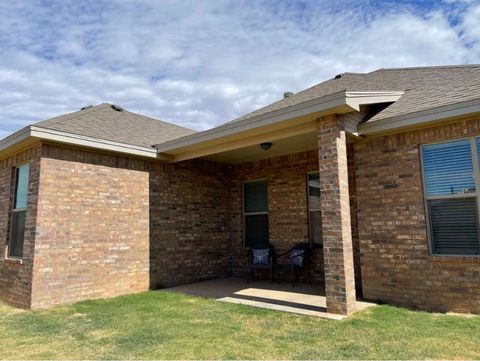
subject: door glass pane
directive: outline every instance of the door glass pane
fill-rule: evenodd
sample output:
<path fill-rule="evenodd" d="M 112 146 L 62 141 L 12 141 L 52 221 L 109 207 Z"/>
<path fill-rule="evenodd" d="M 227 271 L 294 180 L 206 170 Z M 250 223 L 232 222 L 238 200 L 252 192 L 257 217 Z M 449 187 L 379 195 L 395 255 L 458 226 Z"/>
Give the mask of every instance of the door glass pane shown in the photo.
<path fill-rule="evenodd" d="M 322 229 L 321 212 L 319 211 L 310 211 L 309 215 L 310 238 L 312 243 L 322 244 L 323 243 L 322 236 Z"/>
<path fill-rule="evenodd" d="M 425 183 L 427 196 L 446 195 L 461 194 L 475 192 L 475 187 L 472 162 L 470 140 L 467 139 L 458 141 L 424 146 L 422 151 Z"/>
<path fill-rule="evenodd" d="M 15 196 L 15 200 L 14 209 L 22 209 L 27 207 L 28 190 L 29 176 L 29 164 L 24 165 L 16 169 L 16 173 Z"/>
<path fill-rule="evenodd" d="M 247 247 L 259 248 L 263 248 L 268 247 L 269 243 L 268 224 L 268 215 L 246 215 L 245 218 L 245 242 Z"/>
<path fill-rule="evenodd" d="M 311 173 L 313 174 L 308 174 L 308 184 L 309 206 L 309 210 L 321 210 L 320 205 L 321 207 L 320 200 L 320 188 L 319 173 Z"/>
<path fill-rule="evenodd" d="M 438 254 L 448 254 L 475 255 L 479 254 L 480 245 L 478 235 L 477 207 L 476 198 L 454 198 L 456 199 L 436 200 L 429 200 L 428 204 L 431 222 L 431 226 L 433 245 L 433 253 Z"/>
<path fill-rule="evenodd" d="M 12 230 L 10 243 L 9 250 L 9 256 L 16 257 L 23 257 L 23 245 L 24 241 L 25 227 L 26 211 L 12 212 Z"/>
<path fill-rule="evenodd" d="M 244 184 L 244 193 L 245 209 L 245 213 L 268 212 L 268 206 L 267 183 L 264 181 L 260 181 L 256 182 L 249 182 Z"/>

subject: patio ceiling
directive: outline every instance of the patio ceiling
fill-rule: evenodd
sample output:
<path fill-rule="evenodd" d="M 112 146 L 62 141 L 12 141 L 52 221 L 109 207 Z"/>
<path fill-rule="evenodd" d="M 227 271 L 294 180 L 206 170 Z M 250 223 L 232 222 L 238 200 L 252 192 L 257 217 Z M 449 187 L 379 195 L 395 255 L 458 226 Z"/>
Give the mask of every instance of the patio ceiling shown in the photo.
<path fill-rule="evenodd" d="M 271 140 L 272 145 L 269 150 L 263 150 L 258 143 L 250 146 L 224 152 L 213 154 L 203 158 L 206 159 L 222 163 L 237 164 L 245 162 L 264 159 L 311 150 L 317 149 L 317 136 L 316 132 L 311 132 L 277 140 Z"/>

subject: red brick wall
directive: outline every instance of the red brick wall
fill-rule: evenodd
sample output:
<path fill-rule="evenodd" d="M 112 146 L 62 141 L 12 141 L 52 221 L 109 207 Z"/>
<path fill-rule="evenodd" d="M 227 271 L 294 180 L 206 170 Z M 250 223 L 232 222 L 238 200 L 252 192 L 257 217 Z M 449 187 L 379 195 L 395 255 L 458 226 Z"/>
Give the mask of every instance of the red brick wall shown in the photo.
<path fill-rule="evenodd" d="M 4 261 L 5 246 L 0 247 L 0 299 L 21 307 L 41 308 L 88 299 L 113 297 L 118 295 L 228 275 L 230 268 L 230 185 L 228 170 L 225 166 L 205 161 L 192 161 L 175 164 L 164 164 L 54 145 L 46 144 L 0 162 L 0 237 L 7 243 L 11 202 L 13 166 L 32 159 L 29 202 L 25 243 L 25 258 L 21 264 Z M 38 213 L 36 218 L 38 189 L 40 189 Z"/>
<path fill-rule="evenodd" d="M 232 253 L 232 263 L 234 275 L 242 276 L 246 274 L 246 250 L 243 239 L 243 182 L 261 179 L 267 180 L 269 211 L 269 230 L 270 242 L 278 254 L 285 252 L 297 243 L 308 242 L 309 237 L 308 224 L 307 197 L 307 173 L 318 171 L 318 163 L 316 151 L 312 151 L 241 164 L 236 166 L 232 176 L 232 231 L 231 235 Z M 317 282 L 324 282 L 322 248 L 314 250 L 312 279 Z M 278 258 L 279 266 L 277 272 L 284 279 L 290 276 L 284 273 L 288 270 L 288 257 Z"/>
<path fill-rule="evenodd" d="M 48 145 L 35 147 L 0 162 L 0 238 L 4 244 L 0 249 L 0 299 L 22 307 L 40 307 L 89 298 L 106 297 L 143 290 L 150 286 L 159 287 L 226 275 L 231 271 L 236 275 L 244 274 L 242 191 L 243 181 L 264 178 L 268 180 L 271 241 L 279 253 L 296 243 L 308 240 L 306 173 L 319 169 L 316 152 L 308 152 L 238 165 L 232 170 L 212 162 L 194 161 L 169 165 Z M 355 160 L 348 165 L 355 170 L 355 176 L 350 175 L 350 207 L 358 209 L 358 218 L 352 217 L 352 236 L 355 248 L 356 230 L 360 241 L 363 291 L 366 297 L 423 309 L 480 312 L 480 258 L 452 257 L 433 257 L 428 255 L 419 152 L 419 144 L 480 134 L 480 121 L 473 120 L 355 142 Z M 7 238 L 11 203 L 12 167 L 32 159 L 24 259 L 22 264 L 5 262 L 4 254 Z M 315 255 L 314 281 L 323 282 L 323 254 L 319 249 Z M 36 225 L 38 187 L 40 187 L 37 230 Z M 30 298 L 33 271 L 33 303 Z M 34 248 L 33 238 L 36 232 L 38 239 Z M 43 158 L 40 162 L 40 149 L 43 149 Z"/>
<path fill-rule="evenodd" d="M 326 304 L 328 312 L 349 315 L 355 311 L 355 302 L 356 298 L 353 247 L 350 204 L 348 166 L 347 137 L 343 121 L 334 116 L 324 116 L 319 122 L 317 135 L 318 143 L 319 173 L 320 186 L 325 272 L 325 284 Z"/>
<path fill-rule="evenodd" d="M 48 145 L 43 145 L 40 173 L 40 191 L 38 204 L 37 233 L 35 244 L 35 259 L 33 272 L 32 307 L 37 308 L 79 301 L 85 299 L 103 298 L 147 290 L 149 286 L 149 180 L 148 163 L 117 156 L 112 156 Z"/>
<path fill-rule="evenodd" d="M 319 171 L 317 151 L 310 151 L 237 165 L 232 173 L 232 212 L 231 223 L 232 265 L 233 275 L 242 276 L 246 275 L 245 261 L 246 249 L 243 242 L 243 183 L 250 180 L 267 179 L 269 203 L 269 221 L 270 241 L 278 254 L 285 252 L 297 243 L 308 242 L 307 182 L 306 178 L 308 173 Z M 312 266 L 312 282 L 323 284 L 324 280 L 324 271 L 323 252 L 322 248 L 318 248 L 313 251 Z M 278 259 L 279 266 L 277 272 L 281 279 L 287 280 L 291 277 L 287 268 L 288 258 L 284 257 Z M 352 217 L 352 236 L 355 249 L 358 250 L 358 237 L 356 217 L 353 212 Z M 354 176 L 350 182 L 351 205 L 354 210 L 356 205 Z M 351 174 L 354 174 L 353 159 L 353 146 L 349 146 L 349 161 L 352 165 Z M 355 252 L 357 264 L 359 270 L 359 254 Z M 360 279 L 357 284 L 361 284 Z"/>
<path fill-rule="evenodd" d="M 176 164 L 156 164 L 153 169 L 151 179 L 151 286 L 157 288 L 229 275 L 230 261 L 230 182 L 227 168 L 219 164 L 199 160 L 183 162 Z"/>
<path fill-rule="evenodd" d="M 31 300 L 32 272 L 33 262 L 38 186 L 39 162 L 41 149 L 40 144 L 0 161 L 0 299 L 5 302 L 9 303 L 18 307 L 29 308 Z M 6 249 L 8 242 L 10 233 L 11 211 L 13 199 L 13 191 L 14 167 L 30 161 L 30 170 L 28 200 L 28 208 L 26 217 L 26 221 L 24 245 L 24 257 L 21 263 L 16 260 L 10 260 L 6 259 Z"/>
<path fill-rule="evenodd" d="M 470 257 L 430 256 L 428 250 L 419 147 L 421 143 L 433 142 L 480 134 L 480 120 L 471 120 L 365 140 L 356 144 L 355 149 L 358 220 L 362 269 L 362 283 L 364 296 L 371 299 L 430 310 L 469 312 L 480 313 L 480 257 Z"/>
<path fill-rule="evenodd" d="M 360 251 L 358 232 L 357 206 L 356 181 L 356 174 L 354 154 L 354 142 L 347 143 L 348 165 L 348 173 L 349 189 L 350 203 L 352 238 L 354 262 L 354 270 L 356 293 L 357 297 L 362 297 L 362 279 L 361 274 Z"/>

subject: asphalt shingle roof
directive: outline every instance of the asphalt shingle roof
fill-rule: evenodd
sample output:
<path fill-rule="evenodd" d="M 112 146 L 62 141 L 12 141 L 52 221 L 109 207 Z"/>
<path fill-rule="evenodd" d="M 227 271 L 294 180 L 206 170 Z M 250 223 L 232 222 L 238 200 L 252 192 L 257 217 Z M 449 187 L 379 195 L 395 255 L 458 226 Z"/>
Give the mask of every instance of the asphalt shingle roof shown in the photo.
<path fill-rule="evenodd" d="M 194 133 L 196 132 L 190 129 L 144 116 L 124 110 L 122 111 L 117 111 L 112 108 L 111 104 L 104 103 L 99 105 L 72 113 L 67 114 L 36 123 L 34 126 L 42 128 L 60 131 L 100 139 L 144 147 L 150 147 L 153 145 Z"/>
<path fill-rule="evenodd" d="M 368 73 L 344 73 L 337 79 L 331 79 L 314 86 L 281 100 L 231 121 L 236 122 L 242 121 L 277 110 L 282 109 L 311 100 L 343 91 L 406 91 L 400 99 L 370 119 L 369 122 L 389 118 L 456 103 L 480 98 L 480 65 L 465 65 L 461 66 L 445 66 L 387 69 L 381 69 Z"/>
<path fill-rule="evenodd" d="M 381 69 L 368 73 L 344 73 L 340 76 L 326 81 L 240 117 L 219 127 L 235 122 L 242 122 L 261 115 L 343 91 L 359 92 L 378 91 L 405 91 L 401 98 L 373 116 L 368 122 L 400 116 L 424 110 L 471 100 L 480 99 L 480 65 L 464 65 L 462 66 L 446 66 L 386 69 Z M 125 110 L 121 112 L 112 109 L 111 104 L 104 103 L 100 105 L 33 124 L 34 126 L 138 146 L 148 147 L 195 133 L 193 130 L 140 115 Z"/>

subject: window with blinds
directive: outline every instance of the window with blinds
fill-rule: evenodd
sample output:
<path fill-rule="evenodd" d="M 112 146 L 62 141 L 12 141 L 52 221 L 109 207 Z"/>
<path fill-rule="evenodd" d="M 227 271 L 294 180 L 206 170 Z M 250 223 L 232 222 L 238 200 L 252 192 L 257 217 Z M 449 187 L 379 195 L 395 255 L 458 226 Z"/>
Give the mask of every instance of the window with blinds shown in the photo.
<path fill-rule="evenodd" d="M 424 183 L 424 188 L 429 229 L 430 246 L 432 254 L 449 255 L 480 255 L 479 226 L 479 213 L 478 213 L 480 181 L 479 167 L 480 141 L 475 138 L 422 146 L 422 156 Z"/>
<path fill-rule="evenodd" d="M 244 183 L 244 232 L 245 246 L 251 248 L 263 248 L 268 247 L 269 243 L 268 212 L 268 200 L 267 185 L 266 181 L 253 181 Z"/>
<path fill-rule="evenodd" d="M 320 186 L 319 173 L 318 172 L 314 173 L 309 173 L 307 176 L 308 198 L 309 226 L 309 232 L 310 242 L 313 244 L 322 244 L 322 230 L 321 213 L 320 190 Z"/>

